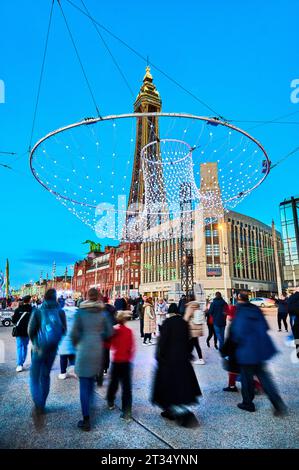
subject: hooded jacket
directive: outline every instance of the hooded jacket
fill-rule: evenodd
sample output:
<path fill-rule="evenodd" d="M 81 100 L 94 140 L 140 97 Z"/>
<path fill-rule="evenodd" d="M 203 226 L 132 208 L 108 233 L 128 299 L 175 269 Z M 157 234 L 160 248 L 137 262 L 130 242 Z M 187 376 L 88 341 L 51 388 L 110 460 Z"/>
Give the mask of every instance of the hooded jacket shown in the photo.
<path fill-rule="evenodd" d="M 244 303 L 238 303 L 237 306 L 236 316 L 233 322 L 232 321 L 231 333 L 232 340 L 236 343 L 236 358 L 239 365 L 255 365 L 260 364 L 269 359 L 278 352 L 277 351 L 268 333 L 269 327 L 260 308 L 248 302 Z"/>

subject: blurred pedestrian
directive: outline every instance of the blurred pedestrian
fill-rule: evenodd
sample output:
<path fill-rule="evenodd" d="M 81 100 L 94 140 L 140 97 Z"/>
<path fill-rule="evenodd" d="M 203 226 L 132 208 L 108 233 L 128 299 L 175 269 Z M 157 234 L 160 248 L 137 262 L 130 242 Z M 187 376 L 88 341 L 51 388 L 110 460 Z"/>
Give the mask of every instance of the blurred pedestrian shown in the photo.
<path fill-rule="evenodd" d="M 167 317 L 168 319 L 171 315 L 175 314 L 179 314 L 178 305 L 175 303 L 171 303 L 168 308 Z"/>
<path fill-rule="evenodd" d="M 16 372 L 20 372 L 23 371 L 23 367 L 26 360 L 29 340 L 28 331 L 28 326 L 30 318 L 32 311 L 32 307 L 30 303 L 31 299 L 31 295 L 28 295 L 23 298 L 23 300 L 17 308 L 16 308 L 12 317 L 12 323 L 15 325 L 12 331 L 13 335 L 16 339 L 17 353 L 17 363 Z"/>
<path fill-rule="evenodd" d="M 189 345 L 190 343 L 190 352 L 192 353 L 193 349 L 195 348 L 197 352 L 198 356 L 198 360 L 193 361 L 194 364 L 204 365 L 205 363 L 202 354 L 201 348 L 199 342 L 199 337 L 204 335 L 203 327 L 204 321 L 204 315 L 200 308 L 200 304 L 195 301 L 190 301 L 186 306 L 184 317 L 183 317 L 186 322 L 188 322 L 190 334 Z"/>
<path fill-rule="evenodd" d="M 58 297 L 58 302 L 59 306 L 63 309 L 63 308 L 65 304 L 65 300 L 63 295 L 61 294 L 59 298 Z"/>
<path fill-rule="evenodd" d="M 38 309 L 33 309 L 28 326 L 28 334 L 32 344 L 32 350 L 30 376 L 30 384 L 32 397 L 35 407 L 33 411 L 33 417 L 37 425 L 39 419 L 44 412 L 46 402 L 50 388 L 50 373 L 56 356 L 59 343 L 62 337 L 66 332 L 66 319 L 64 311 L 61 309 L 57 301 L 56 289 L 50 289 L 45 293 L 43 305 Z"/>
<path fill-rule="evenodd" d="M 283 293 L 278 300 L 276 298 L 275 302 L 277 306 L 277 315 L 278 331 L 281 332 L 281 323 L 283 322 L 285 329 L 286 332 L 288 332 L 287 316 L 288 314 L 288 305 L 287 298 Z"/>
<path fill-rule="evenodd" d="M 147 298 L 147 296 L 146 295 L 142 296 L 140 295 L 136 309 L 137 313 L 139 317 L 140 325 L 140 334 L 141 338 L 144 338 L 144 303 L 146 302 Z"/>
<path fill-rule="evenodd" d="M 297 287 L 294 292 L 288 299 L 288 310 L 290 317 L 290 321 L 292 329 L 293 337 L 295 341 L 295 344 L 297 352 L 297 356 L 299 359 L 299 287 Z"/>
<path fill-rule="evenodd" d="M 163 298 L 160 298 L 156 306 L 155 312 L 157 320 L 157 323 L 159 331 L 161 330 L 161 327 L 163 323 L 166 318 L 166 313 L 167 315 L 168 308 L 167 304 Z"/>
<path fill-rule="evenodd" d="M 111 324 L 104 313 L 105 306 L 102 301 L 99 301 L 99 294 L 96 288 L 91 288 L 88 292 L 88 300 L 82 302 L 76 315 L 71 336 L 72 341 L 76 349 L 75 373 L 79 377 L 80 387 L 80 397 L 83 420 L 78 421 L 78 427 L 85 431 L 90 431 L 90 407 L 93 395 L 95 378 L 101 369 L 103 358 L 103 341 L 112 336 L 112 328 Z"/>
<path fill-rule="evenodd" d="M 148 345 L 152 344 L 152 334 L 156 332 L 156 318 L 154 309 L 153 304 L 153 300 L 151 297 L 147 297 L 147 299 L 144 304 L 144 336 L 143 345 L 149 344 Z"/>
<path fill-rule="evenodd" d="M 183 316 L 185 312 L 185 308 L 187 303 L 187 298 L 185 294 L 183 294 L 180 299 L 179 302 L 178 306 L 179 314 L 181 314 Z"/>
<path fill-rule="evenodd" d="M 131 365 L 135 350 L 135 344 L 132 330 L 125 325 L 127 321 L 132 317 L 129 311 L 119 311 L 117 314 L 117 321 L 118 325 L 114 327 L 114 333 L 111 339 L 112 363 L 110 381 L 107 392 L 107 400 L 109 409 L 113 410 L 115 407 L 114 403 L 119 384 L 120 382 L 122 389 L 122 409 L 121 418 L 127 421 L 131 420 L 132 404 L 132 363 Z"/>
<path fill-rule="evenodd" d="M 267 332 L 269 327 L 262 312 L 259 307 L 249 302 L 248 294 L 241 292 L 238 295 L 237 313 L 231 327 L 232 339 L 236 344 L 236 360 L 240 367 L 241 373 L 242 394 L 243 402 L 238 404 L 238 408 L 251 412 L 255 412 L 255 406 L 253 402 L 255 394 L 254 391 L 254 376 L 257 376 L 266 394 L 274 407 L 274 413 L 276 416 L 285 414 L 286 407 L 276 388 L 269 373 L 265 367 L 265 362 L 275 355 L 277 351 L 272 341 Z"/>
<path fill-rule="evenodd" d="M 206 342 L 208 347 L 210 348 L 210 341 L 213 337 L 214 341 L 214 345 L 215 349 L 218 349 L 217 340 L 217 336 L 214 328 L 213 319 L 212 315 L 209 312 L 210 303 L 208 300 L 206 303 L 206 308 L 205 313 L 208 330 L 208 336 Z"/>
<path fill-rule="evenodd" d="M 101 387 L 103 384 L 103 378 L 106 374 L 107 375 L 110 364 L 110 356 L 111 342 L 111 338 L 107 338 L 103 343 L 103 356 L 102 365 L 101 369 L 96 377 L 96 381 L 98 386 Z M 110 323 L 111 327 L 112 328 L 115 324 L 116 326 L 116 317 L 117 311 L 116 313 L 115 307 L 107 302 L 105 305 L 104 316 L 105 314 L 107 318 Z"/>
<path fill-rule="evenodd" d="M 218 340 L 220 349 L 223 347 L 224 341 L 226 322 L 226 315 L 225 311 L 227 304 L 223 298 L 220 292 L 216 292 L 215 297 L 210 306 L 208 314 L 212 316 L 214 329 Z"/>
<path fill-rule="evenodd" d="M 59 379 L 63 380 L 68 377 L 66 376 L 75 377 L 74 368 L 76 351 L 71 339 L 71 333 L 73 328 L 75 316 L 77 309 L 74 302 L 71 298 L 67 298 L 65 302 L 64 311 L 66 316 L 67 328 L 67 333 L 62 339 L 59 345 L 58 352 L 60 356 L 60 373 L 58 377 Z"/>
<path fill-rule="evenodd" d="M 115 300 L 114 304 L 116 311 L 126 310 L 127 308 L 127 303 L 124 297 L 121 297 L 119 294 Z"/>
<path fill-rule="evenodd" d="M 191 364 L 190 343 L 189 339 L 190 335 L 188 324 L 179 313 L 171 313 L 175 308 L 176 304 L 171 304 L 168 311 L 169 316 L 162 325 L 156 351 L 157 368 L 154 376 L 152 396 L 152 402 L 162 408 L 161 417 L 171 420 L 175 420 L 180 426 L 192 426 L 198 423 L 194 415 L 187 407 L 198 402 L 197 399 L 202 394 L 195 373 Z"/>

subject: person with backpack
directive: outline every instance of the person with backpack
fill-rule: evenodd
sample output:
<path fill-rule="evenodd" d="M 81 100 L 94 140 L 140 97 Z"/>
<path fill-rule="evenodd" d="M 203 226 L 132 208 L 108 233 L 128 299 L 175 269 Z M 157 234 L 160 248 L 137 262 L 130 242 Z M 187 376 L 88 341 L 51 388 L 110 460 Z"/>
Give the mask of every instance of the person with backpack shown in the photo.
<path fill-rule="evenodd" d="M 97 288 L 91 288 L 88 292 L 88 300 L 82 302 L 76 315 L 72 332 L 71 337 L 73 344 L 76 348 L 75 374 L 79 377 L 80 389 L 80 397 L 83 419 L 78 422 L 78 428 L 84 431 L 90 431 L 91 427 L 90 422 L 90 407 L 93 394 L 95 379 L 102 367 L 103 361 L 103 342 L 112 336 L 113 330 L 112 323 L 109 319 L 105 311 L 105 306 L 103 302 L 99 300 L 99 294 Z"/>
<path fill-rule="evenodd" d="M 12 317 L 12 323 L 15 325 L 12 331 L 13 336 L 16 338 L 17 352 L 17 363 L 16 372 L 20 372 L 23 371 L 23 367 L 26 360 L 29 340 L 28 332 L 27 331 L 31 313 L 32 313 L 32 307 L 30 303 L 31 299 L 31 295 L 28 295 L 23 298 L 23 302 L 16 308 Z"/>
<path fill-rule="evenodd" d="M 32 351 L 30 375 L 30 383 L 31 393 L 34 404 L 33 417 L 35 422 L 44 414 L 46 401 L 50 390 L 50 374 L 57 352 L 60 341 L 63 335 L 65 335 L 67 329 L 65 313 L 60 307 L 57 301 L 56 289 L 50 288 L 45 294 L 44 301 L 39 309 L 35 308 L 32 312 L 28 327 L 28 334 L 32 344 Z"/>

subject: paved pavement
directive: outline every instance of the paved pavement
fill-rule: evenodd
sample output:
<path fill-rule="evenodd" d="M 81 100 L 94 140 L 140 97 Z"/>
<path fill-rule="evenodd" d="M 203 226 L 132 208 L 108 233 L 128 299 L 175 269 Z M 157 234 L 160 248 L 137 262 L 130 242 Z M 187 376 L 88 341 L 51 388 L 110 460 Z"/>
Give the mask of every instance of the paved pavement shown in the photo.
<path fill-rule="evenodd" d="M 180 428 L 175 423 L 166 421 L 160 417 L 160 410 L 150 404 L 149 399 L 153 369 L 155 365 L 154 356 L 155 346 L 142 346 L 138 333 L 138 320 L 130 323 L 135 333 L 138 347 L 135 361 L 133 381 L 134 420 L 128 424 L 119 419 L 120 410 L 109 411 L 104 400 L 107 378 L 103 388 L 97 390 L 94 406 L 93 430 L 89 433 L 83 433 L 75 427 L 80 415 L 78 384 L 76 379 L 58 380 L 58 361 L 56 361 L 51 376 L 51 389 L 47 406 L 48 410 L 44 428 L 39 431 L 35 430 L 30 416 L 32 404 L 29 391 L 29 369 L 16 375 L 15 368 L 15 342 L 11 335 L 11 328 L 0 327 L 0 347 L 3 340 L 5 347 L 5 363 L 0 364 L 0 401 L 1 405 L 0 426 L 0 448 L 20 449 L 25 448 L 61 448 L 112 449 L 133 448 L 154 449 L 171 448 L 176 449 L 245 448 L 299 448 L 299 398 L 298 389 L 299 361 L 292 359 L 293 350 L 285 345 L 286 334 L 276 332 L 275 311 L 266 310 L 266 314 L 271 326 L 271 333 L 280 351 L 270 367 L 274 375 L 280 391 L 290 410 L 289 416 L 282 418 L 275 418 L 272 414 L 270 403 L 264 395 L 256 397 L 257 413 L 245 413 L 235 406 L 240 400 L 240 393 L 226 393 L 221 390 L 227 383 L 226 373 L 221 367 L 221 361 L 215 348 L 208 349 L 205 343 L 205 338 L 200 338 L 206 365 L 194 365 L 203 394 L 198 405 L 192 408 L 199 420 L 200 426 L 195 429 Z"/>

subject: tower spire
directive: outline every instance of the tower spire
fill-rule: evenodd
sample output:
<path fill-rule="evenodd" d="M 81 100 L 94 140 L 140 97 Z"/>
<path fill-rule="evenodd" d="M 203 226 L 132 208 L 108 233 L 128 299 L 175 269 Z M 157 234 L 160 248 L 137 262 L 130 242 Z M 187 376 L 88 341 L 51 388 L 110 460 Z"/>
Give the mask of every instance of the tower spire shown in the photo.
<path fill-rule="evenodd" d="M 143 117 L 137 118 L 135 152 L 129 199 L 129 206 L 135 206 L 134 210 L 138 211 L 138 206 L 143 204 L 144 200 L 144 184 L 141 161 L 140 153 L 143 147 L 150 142 L 157 140 L 159 140 L 159 128 L 158 117 L 154 116 L 152 117 Z M 153 81 L 153 77 L 150 70 L 150 66 L 146 65 L 145 73 L 141 87 L 134 104 L 134 112 L 137 113 L 161 112 L 162 102 L 158 91 Z"/>

